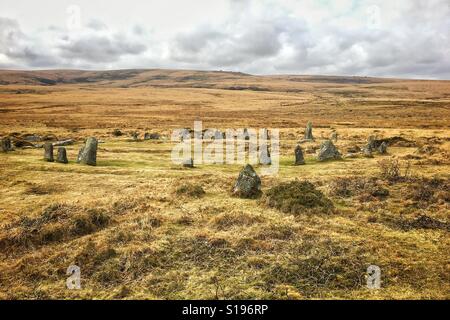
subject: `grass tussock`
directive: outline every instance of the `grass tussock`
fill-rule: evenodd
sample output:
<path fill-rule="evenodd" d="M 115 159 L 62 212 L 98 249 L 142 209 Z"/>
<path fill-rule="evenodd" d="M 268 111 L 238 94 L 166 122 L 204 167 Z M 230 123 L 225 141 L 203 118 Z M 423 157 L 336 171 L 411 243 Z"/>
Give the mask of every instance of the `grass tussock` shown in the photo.
<path fill-rule="evenodd" d="M 332 180 L 329 185 L 328 189 L 331 196 L 339 198 L 346 198 L 355 197 L 361 202 L 368 202 L 376 200 L 382 200 L 389 196 L 389 191 L 386 187 L 384 182 L 379 179 L 375 177 L 340 177 Z"/>
<path fill-rule="evenodd" d="M 412 200 L 415 205 L 421 208 L 425 208 L 431 205 L 450 204 L 450 179 L 428 178 L 420 178 L 407 185 L 406 199 Z"/>
<path fill-rule="evenodd" d="M 280 210 L 284 212 L 298 215 L 306 212 L 323 213 L 331 213 L 334 207 L 333 203 L 319 190 L 311 183 L 307 181 L 300 181 L 297 180 L 286 183 L 282 183 L 268 190 L 263 197 L 262 201 L 266 206 Z"/>
<path fill-rule="evenodd" d="M 184 196 L 192 198 L 202 198 L 206 193 L 202 187 L 201 185 L 195 184 L 187 183 L 178 187 L 175 191 L 175 193 L 179 196 Z"/>
<path fill-rule="evenodd" d="M 36 216 L 26 216 L 11 224 L 7 225 L 0 232 L 0 251 L 8 251 L 17 248 L 23 249 L 40 246 L 51 243 L 69 239 L 93 233 L 106 227 L 111 221 L 111 217 L 106 210 L 99 208 L 87 208 L 57 203 L 47 207 Z"/>

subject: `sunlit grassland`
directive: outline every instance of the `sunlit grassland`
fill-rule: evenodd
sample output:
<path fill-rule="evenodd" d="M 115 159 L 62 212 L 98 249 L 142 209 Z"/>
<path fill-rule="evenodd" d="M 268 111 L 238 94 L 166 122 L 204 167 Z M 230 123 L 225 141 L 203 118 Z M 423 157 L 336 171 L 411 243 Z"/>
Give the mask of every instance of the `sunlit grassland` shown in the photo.
<path fill-rule="evenodd" d="M 422 215 L 448 223 L 449 203 L 444 190 L 436 190 L 436 199 L 428 202 L 413 201 L 409 197 L 420 182 L 417 177 L 449 179 L 449 133 L 448 84 L 444 82 L 398 82 L 390 84 L 351 85 L 297 82 L 271 78 L 244 81 L 268 87 L 268 92 L 196 88 L 121 88 L 76 86 L 28 87 L 40 92 L 35 94 L 13 94 L 1 91 L 0 134 L 25 133 L 50 134 L 75 139 L 75 144 L 67 147 L 69 165 L 44 162 L 42 149 L 20 149 L 0 155 L 0 298 L 167 299 L 352 299 L 448 299 L 450 286 L 448 250 L 450 242 L 446 228 L 405 228 L 404 224 Z M 172 163 L 171 152 L 175 143 L 170 138 L 173 128 L 193 128 L 193 120 L 203 120 L 204 128 L 280 128 L 280 159 L 278 175 L 261 177 L 263 193 L 284 181 L 308 180 L 334 202 L 334 212 L 293 214 L 268 207 L 263 201 L 234 198 L 229 194 L 243 164 L 197 164 L 191 169 Z M 389 147 L 387 155 L 374 154 L 374 158 L 359 157 L 321 163 L 316 160 L 315 151 L 334 129 L 340 134 L 336 146 L 345 155 L 350 147 L 364 145 L 371 134 L 384 138 L 398 136 L 414 142 L 414 146 L 397 145 Z M 390 193 L 387 197 L 373 198 L 357 194 L 346 197 L 333 196 L 332 183 L 349 177 L 362 180 L 372 178 Z M 413 179 L 392 183 L 381 177 L 379 160 L 398 159 L 403 170 L 409 162 Z M 87 136 L 96 136 L 100 141 L 96 167 L 77 165 L 75 157 Z M 301 138 L 307 120 L 313 120 L 316 142 L 303 143 L 306 165 L 294 166 L 294 149 Z M 65 288 L 66 270 L 70 264 L 80 265 L 82 274 L 82 290 L 70 291 Z M 382 289 L 369 291 L 365 284 L 366 268 L 372 264 L 380 266 L 382 273 Z M 176 188 L 190 184 L 202 187 L 206 194 L 199 198 L 178 194 Z M 131 141 L 131 131 L 160 133 L 164 138 L 154 141 Z M 424 145 L 432 145 L 439 149 L 435 154 L 418 154 L 417 148 Z M 115 137 L 110 133 L 117 128 L 123 130 L 124 136 Z M 2 90 L 15 90 L 18 86 L 2 86 Z M 236 85 L 230 79 L 220 86 Z M 255 165 L 256 171 L 261 174 L 261 166 Z"/>

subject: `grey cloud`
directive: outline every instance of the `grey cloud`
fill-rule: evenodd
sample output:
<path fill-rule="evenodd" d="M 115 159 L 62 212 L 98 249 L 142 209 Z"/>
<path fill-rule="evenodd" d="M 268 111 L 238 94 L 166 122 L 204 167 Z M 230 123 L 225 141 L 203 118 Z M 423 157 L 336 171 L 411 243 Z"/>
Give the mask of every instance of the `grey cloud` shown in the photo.
<path fill-rule="evenodd" d="M 93 34 L 84 35 L 80 37 L 77 36 L 75 39 L 70 38 L 65 38 L 64 42 L 59 47 L 62 57 L 66 59 L 76 59 L 82 61 L 93 63 L 107 63 L 117 61 L 121 56 L 128 55 L 137 55 L 143 52 L 147 49 L 146 45 L 138 41 L 131 40 L 125 35 L 119 34 L 115 34 L 111 36 L 92 33 Z"/>
<path fill-rule="evenodd" d="M 281 36 L 285 29 L 278 24 L 273 24 L 269 22 L 257 22 L 253 24 L 245 25 L 238 29 L 233 28 L 234 22 L 230 22 L 230 24 L 223 26 L 210 26 L 197 29 L 188 33 L 184 33 L 177 36 L 171 44 L 171 55 L 174 60 L 178 61 L 195 63 L 204 62 L 213 67 L 231 66 L 249 63 L 257 59 L 272 57 L 278 54 L 282 47 Z"/>
<path fill-rule="evenodd" d="M 7 57 L 11 62 L 2 67 L 16 67 L 19 62 L 21 67 L 30 67 L 53 66 L 57 64 L 57 59 L 37 48 L 35 46 L 22 31 L 18 22 L 12 19 L 0 17 L 0 53 Z"/>

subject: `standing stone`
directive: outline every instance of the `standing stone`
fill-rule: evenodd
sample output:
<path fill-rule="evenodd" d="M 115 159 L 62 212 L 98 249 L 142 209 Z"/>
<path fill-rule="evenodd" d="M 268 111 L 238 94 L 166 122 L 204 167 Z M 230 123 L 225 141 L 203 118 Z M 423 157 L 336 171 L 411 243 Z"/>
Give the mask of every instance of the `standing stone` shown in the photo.
<path fill-rule="evenodd" d="M 251 199 L 259 197 L 261 194 L 261 181 L 259 177 L 251 165 L 247 164 L 242 170 L 239 175 L 237 180 L 232 190 L 232 195 L 241 198 Z"/>
<path fill-rule="evenodd" d="M 334 142 L 337 142 L 338 140 L 338 136 L 337 132 L 333 131 L 330 136 L 330 140 Z"/>
<path fill-rule="evenodd" d="M 322 144 L 319 151 L 318 157 L 318 161 L 335 160 L 340 159 L 342 158 L 340 153 L 334 145 L 331 140 L 327 140 L 322 143 Z"/>
<path fill-rule="evenodd" d="M 4 152 L 12 151 L 13 149 L 11 143 L 11 141 L 9 137 L 4 137 L 6 138 L 2 138 L 1 143 L 1 150 Z"/>
<path fill-rule="evenodd" d="M 263 165 L 271 165 L 271 157 L 269 149 L 267 144 L 263 144 L 260 148 L 259 159 L 259 163 Z"/>
<path fill-rule="evenodd" d="M 370 150 L 371 152 L 375 150 L 376 148 L 376 140 L 374 136 L 372 135 L 368 137 L 368 141 L 366 146 L 365 148 Z"/>
<path fill-rule="evenodd" d="M 386 154 L 387 152 L 387 144 L 386 142 L 382 142 L 378 149 L 379 153 L 382 154 Z"/>
<path fill-rule="evenodd" d="M 53 148 L 53 144 L 50 142 L 48 142 L 43 145 L 44 151 L 44 160 L 48 162 L 54 162 Z"/>
<path fill-rule="evenodd" d="M 243 135 L 245 140 L 248 140 L 246 141 L 250 140 L 250 135 L 247 128 L 244 128 Z"/>
<path fill-rule="evenodd" d="M 305 163 L 303 152 L 300 146 L 301 145 L 297 145 L 295 149 L 295 165 L 304 165 Z"/>
<path fill-rule="evenodd" d="M 94 137 L 89 137 L 86 141 L 85 145 L 81 148 L 78 155 L 77 162 L 80 163 L 93 166 L 96 166 L 97 151 L 98 143 L 97 139 Z"/>
<path fill-rule="evenodd" d="M 305 132 L 304 139 L 305 140 L 314 140 L 312 132 L 312 125 L 311 121 L 308 121 Z"/>
<path fill-rule="evenodd" d="M 190 158 L 183 161 L 183 167 L 188 168 L 194 168 L 194 162 L 192 158 Z"/>
<path fill-rule="evenodd" d="M 66 148 L 62 147 L 59 147 L 57 153 L 57 158 L 56 162 L 66 164 L 68 163 Z"/>

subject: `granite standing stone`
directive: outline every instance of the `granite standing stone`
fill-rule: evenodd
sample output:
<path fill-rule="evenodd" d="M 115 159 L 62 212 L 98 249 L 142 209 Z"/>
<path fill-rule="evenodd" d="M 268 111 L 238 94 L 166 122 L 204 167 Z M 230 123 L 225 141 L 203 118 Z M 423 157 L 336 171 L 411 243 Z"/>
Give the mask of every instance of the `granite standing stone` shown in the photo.
<path fill-rule="evenodd" d="M 68 163 L 66 148 L 62 147 L 59 147 L 57 153 L 57 158 L 56 162 L 66 164 Z"/>
<path fill-rule="evenodd" d="M 295 149 L 295 165 L 304 165 L 305 163 L 302 147 L 301 149 L 300 145 L 297 145 Z"/>
<path fill-rule="evenodd" d="M 318 161 L 337 160 L 342 158 L 340 153 L 334 145 L 331 140 L 327 140 L 322 143 L 322 144 L 319 151 L 318 157 Z"/>
<path fill-rule="evenodd" d="M 53 144 L 50 142 L 48 142 L 43 145 L 44 151 L 44 160 L 48 162 L 54 162 L 53 148 Z"/>
<path fill-rule="evenodd" d="M 259 177 L 251 165 L 247 164 L 242 170 L 239 175 L 237 180 L 232 190 L 232 195 L 241 198 L 251 199 L 259 197 L 261 194 L 261 181 Z"/>
<path fill-rule="evenodd" d="M 378 152 L 381 154 L 386 154 L 387 152 L 387 144 L 386 142 L 382 142 L 378 149 Z"/>
<path fill-rule="evenodd" d="M 312 122 L 310 121 L 308 121 L 305 131 L 304 140 L 314 140 L 314 138 L 312 132 L 313 127 L 312 126 Z"/>
<path fill-rule="evenodd" d="M 271 165 L 271 157 L 269 148 L 267 144 L 263 144 L 260 148 L 259 159 L 259 163 L 263 165 Z"/>
<path fill-rule="evenodd" d="M 77 162 L 80 163 L 93 166 L 96 166 L 97 150 L 98 146 L 98 142 L 96 138 L 94 137 L 89 137 L 86 141 L 85 145 L 81 148 L 78 155 Z"/>

